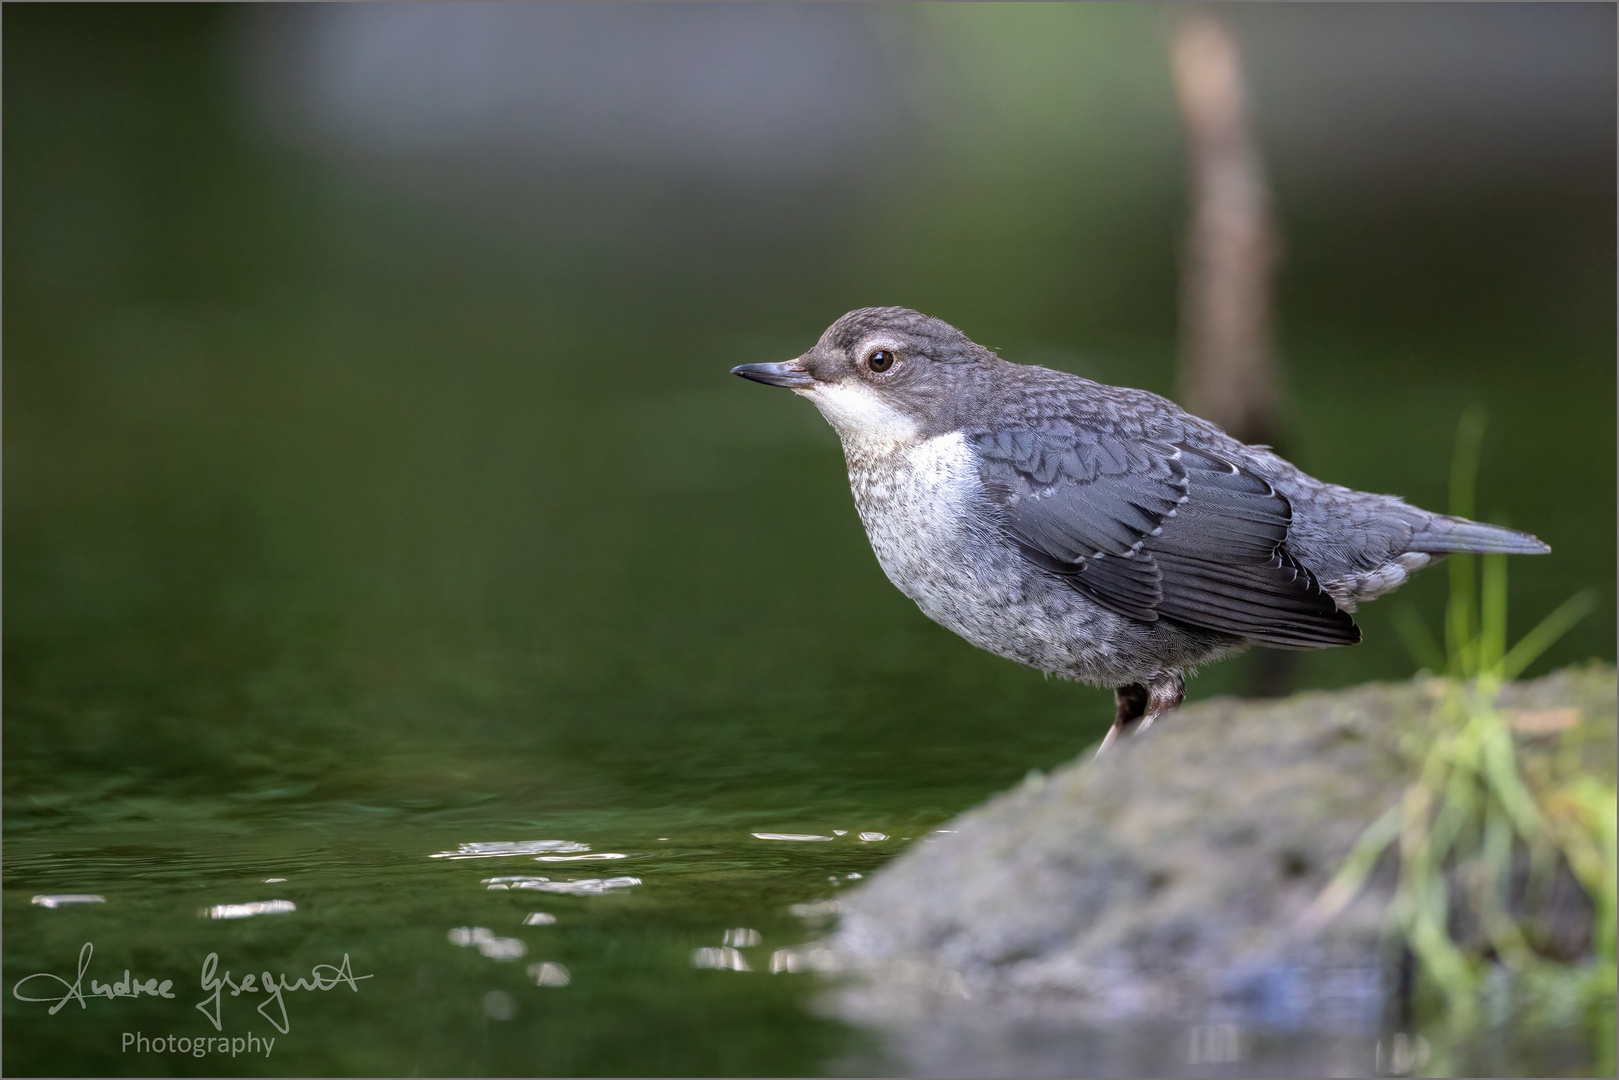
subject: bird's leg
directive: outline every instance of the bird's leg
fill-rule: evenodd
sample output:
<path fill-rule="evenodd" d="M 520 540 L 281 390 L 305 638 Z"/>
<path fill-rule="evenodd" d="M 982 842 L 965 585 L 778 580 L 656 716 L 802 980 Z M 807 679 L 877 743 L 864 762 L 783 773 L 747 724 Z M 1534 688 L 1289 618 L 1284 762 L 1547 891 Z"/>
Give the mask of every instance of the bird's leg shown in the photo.
<path fill-rule="evenodd" d="M 1115 719 L 1104 739 L 1096 752 L 1097 756 L 1107 750 L 1129 726 L 1144 715 L 1149 703 L 1149 694 L 1147 688 L 1140 684 L 1130 684 L 1115 689 L 1116 709 Z"/>
<path fill-rule="evenodd" d="M 1148 692 L 1145 713 L 1133 734 L 1137 735 L 1146 731 L 1159 716 L 1180 706 L 1185 697 L 1185 682 L 1179 675 L 1170 675 L 1154 683 Z"/>

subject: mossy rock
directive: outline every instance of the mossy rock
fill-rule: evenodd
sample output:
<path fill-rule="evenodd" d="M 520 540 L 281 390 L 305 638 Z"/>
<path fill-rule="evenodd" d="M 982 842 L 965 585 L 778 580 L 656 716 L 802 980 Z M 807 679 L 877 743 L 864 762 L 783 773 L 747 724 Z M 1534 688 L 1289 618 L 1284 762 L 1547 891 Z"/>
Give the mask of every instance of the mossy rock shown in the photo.
<path fill-rule="evenodd" d="M 1393 860 L 1386 858 L 1353 905 L 1322 926 L 1303 919 L 1367 826 L 1396 801 L 1415 775 L 1414 755 L 1444 684 L 1421 679 L 1265 701 L 1213 700 L 1170 714 L 1147 734 L 1023 784 L 949 823 L 842 898 L 839 926 L 817 954 L 820 965 L 858 974 L 839 991 L 838 1012 L 917 1033 L 947 1014 L 980 1025 L 1008 1017 L 1098 1026 L 1168 1022 L 1179 1033 L 1191 1025 L 1244 1025 L 1243 1030 L 1375 1033 L 1387 1024 L 1390 1001 L 1403 974 L 1386 932 L 1385 910 L 1394 880 Z M 1499 701 L 1520 741 L 1522 771 L 1533 789 L 1581 767 L 1614 782 L 1617 677 L 1612 666 L 1590 665 L 1504 688 Z M 1575 887 L 1557 913 L 1553 935 L 1567 952 L 1590 948 L 1592 906 Z M 1123 1071 L 1154 1067 L 1150 1057 L 1132 1057 Z M 1186 1046 L 1164 1051 L 1184 1063 Z"/>

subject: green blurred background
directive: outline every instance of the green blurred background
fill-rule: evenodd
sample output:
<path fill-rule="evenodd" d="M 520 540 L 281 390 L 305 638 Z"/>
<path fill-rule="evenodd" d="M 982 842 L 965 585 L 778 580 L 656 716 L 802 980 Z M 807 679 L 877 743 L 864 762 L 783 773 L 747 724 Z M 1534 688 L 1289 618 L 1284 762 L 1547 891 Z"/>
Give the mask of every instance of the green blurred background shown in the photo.
<path fill-rule="evenodd" d="M 191 970 L 222 929 L 190 914 L 296 863 L 312 890 L 277 935 L 235 943 L 279 963 L 328 938 L 380 974 L 353 1010 L 289 1044 L 267 1072 L 793 1073 L 821 1071 L 856 1036 L 803 1012 L 804 978 L 692 971 L 685 955 L 742 918 L 781 942 L 804 934 L 784 908 L 890 853 L 841 843 L 806 856 L 750 840 L 750 829 L 874 828 L 908 838 L 1098 737 L 1111 699 L 977 652 L 921 616 L 881 575 L 853 511 L 836 437 L 806 403 L 727 376 L 730 365 L 796 356 L 848 308 L 899 303 L 942 317 L 1006 356 L 1168 394 L 1177 346 L 1177 252 L 1186 215 L 1186 168 L 1165 50 L 1175 9 L 1137 6 L 376 5 L 278 7 L 18 5 L 4 11 L 4 356 L 6 973 L 66 969 L 94 919 L 99 944 Z M 1615 21 L 1609 5 L 1262 6 L 1217 8 L 1239 40 L 1284 245 L 1276 305 L 1290 457 L 1321 478 L 1443 509 L 1456 418 L 1473 403 L 1489 409 L 1478 510 L 1547 539 L 1554 554 L 1511 563 L 1514 637 L 1585 585 L 1601 590 L 1603 607 L 1539 661 L 1536 672 L 1615 651 Z M 496 965 L 467 966 L 443 933 L 464 920 L 431 853 L 459 842 L 557 835 L 632 851 L 640 900 L 581 902 L 572 986 L 500 1023 L 476 1006 Z M 115 1054 L 116 1007 L 48 1024 L 7 998 L 4 1064 L 14 1072 L 221 1071 L 221 1064 Z M 1392 617 L 1407 604 L 1437 628 L 1446 582 L 1437 572 L 1360 612 L 1365 644 L 1302 657 L 1298 688 L 1411 675 Z M 1245 687 L 1251 656 L 1201 675 L 1193 698 Z M 42 910 L 29 896 L 70 890 L 107 894 L 105 908 Z M 610 990 L 587 973 L 617 963 Z"/>

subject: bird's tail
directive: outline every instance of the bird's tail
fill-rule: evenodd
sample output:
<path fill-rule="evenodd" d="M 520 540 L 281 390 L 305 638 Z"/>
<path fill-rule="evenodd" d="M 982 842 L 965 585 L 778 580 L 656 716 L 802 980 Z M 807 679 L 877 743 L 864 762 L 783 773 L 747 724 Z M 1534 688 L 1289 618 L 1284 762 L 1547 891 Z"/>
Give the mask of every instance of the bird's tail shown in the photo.
<path fill-rule="evenodd" d="M 1481 523 L 1462 518 L 1435 514 L 1413 537 L 1407 550 L 1438 554 L 1456 552 L 1518 554 L 1540 554 L 1549 552 L 1551 547 L 1532 535 L 1504 527 Z"/>

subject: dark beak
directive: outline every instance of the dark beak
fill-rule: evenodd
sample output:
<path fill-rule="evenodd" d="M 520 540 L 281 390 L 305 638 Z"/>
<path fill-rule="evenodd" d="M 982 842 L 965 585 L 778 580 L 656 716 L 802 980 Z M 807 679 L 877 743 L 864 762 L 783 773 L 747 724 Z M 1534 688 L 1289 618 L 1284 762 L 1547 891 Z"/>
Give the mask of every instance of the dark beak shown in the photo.
<path fill-rule="evenodd" d="M 791 388 L 807 387 L 814 384 L 814 379 L 796 360 L 777 363 L 768 363 L 746 364 L 733 368 L 731 373 L 747 379 L 768 385 Z"/>

